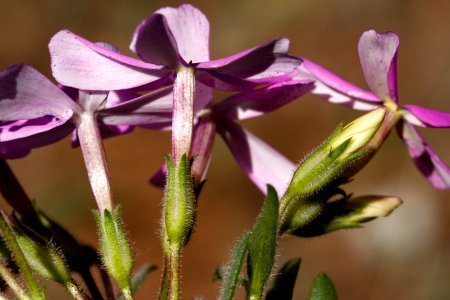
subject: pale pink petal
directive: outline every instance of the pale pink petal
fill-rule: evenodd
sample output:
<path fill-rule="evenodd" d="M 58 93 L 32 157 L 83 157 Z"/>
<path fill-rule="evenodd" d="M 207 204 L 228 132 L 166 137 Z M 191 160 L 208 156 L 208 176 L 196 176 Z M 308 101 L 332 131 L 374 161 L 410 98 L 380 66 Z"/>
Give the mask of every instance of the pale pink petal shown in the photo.
<path fill-rule="evenodd" d="M 391 32 L 382 33 L 380 34 L 373 30 L 370 30 L 363 33 L 358 44 L 358 51 L 363 72 L 367 83 L 371 90 L 382 100 L 391 100 L 397 103 L 398 99 L 397 90 L 397 52 L 399 45 L 399 38 L 395 33 Z"/>
<path fill-rule="evenodd" d="M 217 124 L 217 129 L 220 134 L 230 149 L 233 155 L 241 168 L 260 190 L 265 194 L 267 190 L 266 184 L 270 184 L 274 186 L 279 195 L 283 195 L 287 187 L 296 168 L 295 164 L 264 142 L 232 121 L 224 121 Z"/>
<path fill-rule="evenodd" d="M 139 86 L 157 80 L 169 72 L 162 67 L 148 63 L 122 55 L 106 47 L 93 43 L 78 36 L 67 30 L 63 30 L 54 35 L 50 41 L 49 46 L 51 57 L 53 74 L 57 81 L 64 85 L 86 90 L 119 90 Z"/>
<path fill-rule="evenodd" d="M 155 14 L 160 14 L 164 16 L 177 44 L 179 53 L 185 62 L 191 62 L 195 63 L 207 61 L 209 60 L 209 23 L 206 17 L 201 11 L 189 4 L 183 4 L 177 8 L 165 7 L 156 11 Z"/>
<path fill-rule="evenodd" d="M 9 67 L 4 71 L 0 73 L 0 121 L 9 121 L 31 119 L 39 118 L 46 115 L 50 115 L 65 121 L 71 117 L 73 112 L 80 113 L 82 109 L 67 95 L 44 76 L 30 66 L 18 64 Z"/>
<path fill-rule="evenodd" d="M 234 95 L 226 99 L 214 107 L 214 110 L 223 116 L 233 119 L 241 120 L 260 116 L 277 109 L 291 102 L 306 93 L 310 91 L 313 86 L 311 82 L 292 80 L 267 87 L 249 91 Z"/>

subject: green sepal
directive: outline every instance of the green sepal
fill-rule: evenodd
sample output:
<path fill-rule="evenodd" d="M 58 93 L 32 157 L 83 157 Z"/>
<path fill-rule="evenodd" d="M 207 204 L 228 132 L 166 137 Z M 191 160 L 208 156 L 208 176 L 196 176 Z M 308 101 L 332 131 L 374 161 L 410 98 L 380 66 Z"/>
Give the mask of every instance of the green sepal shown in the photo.
<path fill-rule="evenodd" d="M 278 215 L 279 205 L 277 193 L 275 189 L 272 186 L 268 185 L 268 190 L 265 202 L 261 212 L 258 217 L 250 236 L 247 263 L 247 270 L 249 281 L 249 295 L 250 299 L 261 299 L 264 287 L 271 273 L 275 260 L 277 241 Z"/>
<path fill-rule="evenodd" d="M 131 281 L 131 286 L 133 294 L 140 288 L 149 274 L 157 269 L 156 265 L 146 263 L 137 270 L 133 275 Z M 124 300 L 125 298 L 123 294 L 121 294 L 115 299 L 118 300 Z"/>
<path fill-rule="evenodd" d="M 122 290 L 129 290 L 131 293 L 131 276 L 133 265 L 133 259 L 130 244 L 120 216 L 120 208 L 118 207 L 112 211 L 112 215 L 109 210 L 105 209 L 103 213 L 94 212 L 99 230 L 100 240 L 100 249 L 103 262 L 109 274 L 115 279 Z"/>
<path fill-rule="evenodd" d="M 230 260 L 226 267 L 224 268 L 223 273 L 219 275 L 223 280 L 221 289 L 219 297 L 220 300 L 231 300 L 234 295 L 236 287 L 241 279 L 240 276 L 241 269 L 248 249 L 249 242 L 249 238 L 250 234 L 246 231 L 237 243 L 232 252 Z"/>
<path fill-rule="evenodd" d="M 314 279 L 309 292 L 309 300 L 337 300 L 338 298 L 336 290 L 334 285 L 329 277 L 324 273 L 320 272 Z"/>
<path fill-rule="evenodd" d="M 300 266 L 301 262 L 301 258 L 295 258 L 288 261 L 282 266 L 273 280 L 272 284 L 266 295 L 265 300 L 288 300 L 292 299 L 294 289 L 297 276 Z"/>
<path fill-rule="evenodd" d="M 15 237 L 30 267 L 41 276 L 49 280 L 57 282 L 64 285 L 71 282 L 70 276 L 64 256 L 60 250 L 50 243 L 48 244 L 42 244 L 39 242 L 34 240 L 23 232 L 21 230 L 15 229 Z"/>
<path fill-rule="evenodd" d="M 166 159 L 167 165 L 167 176 L 164 200 L 164 224 L 165 230 L 169 244 L 177 244 L 181 246 L 186 245 L 190 237 L 195 220 L 196 202 L 196 198 L 193 179 L 191 171 L 192 160 L 187 159 L 185 153 L 176 166 L 169 154 Z"/>

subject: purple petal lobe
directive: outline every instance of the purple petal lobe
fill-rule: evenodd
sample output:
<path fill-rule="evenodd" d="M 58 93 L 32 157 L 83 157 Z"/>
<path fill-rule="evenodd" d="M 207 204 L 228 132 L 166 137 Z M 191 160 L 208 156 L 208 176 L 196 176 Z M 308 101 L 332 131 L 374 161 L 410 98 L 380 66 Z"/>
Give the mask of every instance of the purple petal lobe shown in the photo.
<path fill-rule="evenodd" d="M 416 118 L 410 118 L 412 117 L 405 113 L 405 119 L 411 123 L 418 126 L 427 127 L 437 127 L 446 128 L 450 127 L 450 113 L 433 110 L 425 108 L 420 106 L 410 105 L 406 105 L 402 107 L 408 112 L 412 114 Z"/>
<path fill-rule="evenodd" d="M 206 84 L 217 88 L 229 90 L 237 90 L 261 84 L 274 84 L 291 78 L 294 74 L 295 70 L 301 63 L 301 59 L 287 55 L 289 44 L 288 39 L 276 39 L 259 46 L 244 51 L 235 55 L 225 58 L 207 62 L 201 63 L 196 67 L 207 72 L 201 74 L 198 78 Z"/>
<path fill-rule="evenodd" d="M 282 106 L 287 104 L 310 91 L 313 86 L 312 82 L 298 81 L 293 81 L 286 82 L 273 85 L 267 87 L 249 91 L 234 95 L 228 98 L 216 106 L 215 109 L 218 113 L 229 118 L 241 120 L 259 116 L 277 109 Z"/>
<path fill-rule="evenodd" d="M 406 122 L 401 122 L 398 127 L 398 133 L 407 147 L 410 155 L 418 168 L 424 176 L 425 176 L 432 186 L 438 189 L 450 189 L 450 170 L 446 164 L 442 161 L 423 139 L 413 126 Z"/>
<path fill-rule="evenodd" d="M 142 85 L 156 80 L 165 75 L 169 71 L 161 69 L 164 67 L 148 63 L 122 55 L 117 52 L 88 41 L 78 36 L 67 30 L 63 30 L 54 35 L 49 44 L 50 53 L 51 55 L 53 75 L 61 84 L 86 90 L 116 90 L 125 89 Z"/>
<path fill-rule="evenodd" d="M 397 91 L 397 52 L 399 44 L 399 38 L 395 33 L 391 32 L 382 33 L 380 34 L 373 30 L 370 30 L 363 33 L 358 44 L 358 51 L 363 72 L 367 83 L 370 88 L 377 96 L 383 100 L 387 100 L 389 99 L 397 103 L 398 98 Z"/>
<path fill-rule="evenodd" d="M 224 121 L 216 128 L 230 149 L 233 155 L 241 168 L 260 190 L 265 193 L 267 184 L 273 185 L 277 191 L 279 195 L 283 195 L 291 178 L 296 166 L 281 154 L 264 142 L 232 121 Z"/>
<path fill-rule="evenodd" d="M 178 56 L 177 44 L 171 32 L 163 15 L 159 14 L 153 14 L 146 19 L 139 25 L 134 33 L 133 39 L 130 46 L 130 49 L 141 57 L 144 61 L 156 64 L 170 67 L 176 69 L 179 61 Z"/>
<path fill-rule="evenodd" d="M 178 47 L 178 51 L 184 61 L 188 63 L 192 61 L 194 63 L 209 61 L 209 22 L 202 12 L 187 3 L 176 8 L 167 7 L 157 10 L 154 14 L 160 14 L 164 16 Z"/>
<path fill-rule="evenodd" d="M 9 121 L 31 119 L 38 118 L 46 115 L 50 115 L 65 121 L 72 117 L 73 112 L 80 113 L 81 109 L 72 99 L 40 73 L 30 66 L 17 64 L 10 66 L 4 71 L 0 73 L 0 121 Z"/>
<path fill-rule="evenodd" d="M 331 102 L 346 105 L 356 109 L 365 110 L 370 110 L 378 106 L 378 103 L 382 102 L 377 96 L 370 92 L 364 90 L 346 81 L 324 68 L 307 59 L 303 58 L 303 63 L 299 68 L 299 72 L 293 79 L 306 80 L 313 80 L 316 82 L 315 87 L 312 93 L 324 98 Z"/>
<path fill-rule="evenodd" d="M 0 156 L 5 158 L 18 157 L 29 152 L 30 149 L 53 143 L 63 138 L 75 129 L 74 125 L 66 120 L 61 120 L 50 116 L 46 116 L 35 119 L 27 120 L 22 120 L 11 122 L 5 122 L 0 124 Z"/>

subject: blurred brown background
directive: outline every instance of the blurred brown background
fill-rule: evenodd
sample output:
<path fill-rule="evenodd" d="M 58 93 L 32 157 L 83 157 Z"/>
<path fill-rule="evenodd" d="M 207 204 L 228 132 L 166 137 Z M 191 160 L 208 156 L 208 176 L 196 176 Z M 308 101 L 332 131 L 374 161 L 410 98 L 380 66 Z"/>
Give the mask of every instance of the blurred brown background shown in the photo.
<path fill-rule="evenodd" d="M 372 28 L 378 31 L 394 31 L 400 36 L 401 44 L 399 55 L 399 88 L 401 102 L 450 111 L 450 2 L 438 0 L 422 1 L 418 0 L 338 1 L 311 0 L 209 1 L 191 1 L 206 14 L 211 24 L 211 52 L 213 58 L 219 58 L 256 45 L 274 37 L 284 36 L 291 40 L 291 54 L 304 56 L 323 65 L 358 85 L 365 87 L 356 51 L 357 42 L 362 32 Z M 295 292 L 295 299 L 305 299 L 312 279 L 319 271 L 326 271 L 334 281 L 341 299 L 450 299 L 450 193 L 432 189 L 412 164 L 403 145 L 394 132 L 375 158 L 345 190 L 357 195 L 374 193 L 400 196 L 405 203 L 388 218 L 370 223 L 363 229 L 335 233 L 324 237 L 305 240 L 290 237 L 282 239 L 278 265 L 290 258 L 301 256 L 303 260 Z M 55 0 L 39 1 L 0 0 L 0 69 L 14 62 L 29 63 L 51 78 L 47 45 L 51 36 L 60 29 L 67 28 L 90 40 L 108 42 L 116 45 L 125 53 L 130 54 L 128 47 L 134 27 L 145 17 L 161 6 L 178 6 L 180 1 L 59 1 Z M 250 228 L 262 202 L 262 195 L 242 173 L 221 140 L 217 138 L 207 184 L 199 204 L 198 222 L 194 236 L 184 255 L 183 278 L 183 298 L 191 299 L 196 295 L 203 295 L 207 299 L 217 298 L 218 285 L 211 282 L 212 274 L 217 266 L 227 261 L 231 246 L 244 229 Z M 158 237 L 161 191 L 148 185 L 149 176 L 158 168 L 170 146 L 170 133 L 138 129 L 131 134 L 105 141 L 116 199 L 122 204 L 124 219 L 134 244 L 137 266 L 149 262 L 161 265 L 162 260 Z M 80 239 L 95 245 L 97 239 L 91 211 L 95 206 L 89 187 L 79 149 L 72 149 L 67 139 L 59 143 L 35 150 L 28 157 L 10 162 L 27 191 L 48 214 L 68 228 Z M 348 121 L 360 114 L 325 102 L 313 96 L 307 96 L 265 117 L 245 122 L 246 127 L 292 159 L 298 161 L 325 138 L 340 121 Z M 421 131 L 436 151 L 449 164 L 450 135 L 448 130 L 430 129 Z M 136 299 L 155 299 L 160 280 L 160 270 L 150 275 Z M 67 299 L 68 294 L 49 283 L 48 291 L 49 299 Z"/>

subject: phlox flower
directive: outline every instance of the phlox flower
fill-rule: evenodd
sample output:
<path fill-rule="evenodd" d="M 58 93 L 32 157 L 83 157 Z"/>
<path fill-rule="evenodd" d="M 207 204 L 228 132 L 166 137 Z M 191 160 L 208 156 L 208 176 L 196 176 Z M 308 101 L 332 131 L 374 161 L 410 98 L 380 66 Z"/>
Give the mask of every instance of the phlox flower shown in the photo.
<path fill-rule="evenodd" d="M 342 79 L 328 70 L 304 58 L 303 63 L 299 68 L 300 72 L 295 78 L 315 81 L 312 93 L 324 98 L 330 102 L 349 106 L 357 110 L 370 110 L 383 105 L 394 111 L 398 118 L 396 125 L 397 132 L 407 147 L 411 157 L 420 171 L 427 179 L 433 187 L 440 189 L 450 189 L 450 169 L 432 149 L 418 132 L 415 127 L 450 128 L 450 113 L 433 110 L 415 105 L 399 105 L 397 85 L 397 56 L 399 44 L 399 37 L 394 32 L 378 33 L 372 29 L 363 33 L 358 44 L 358 50 L 360 61 L 365 79 L 370 91 L 364 90 Z"/>

